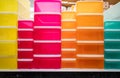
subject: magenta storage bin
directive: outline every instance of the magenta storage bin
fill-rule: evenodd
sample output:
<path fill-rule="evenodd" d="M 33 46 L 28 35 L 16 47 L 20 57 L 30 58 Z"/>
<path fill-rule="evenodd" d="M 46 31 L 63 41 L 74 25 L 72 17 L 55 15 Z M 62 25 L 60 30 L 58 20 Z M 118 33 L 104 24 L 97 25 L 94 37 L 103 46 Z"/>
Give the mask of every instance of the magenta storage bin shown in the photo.
<path fill-rule="evenodd" d="M 35 12 L 56 12 L 60 13 L 61 11 L 61 1 L 57 0 L 38 0 L 34 2 Z"/>
<path fill-rule="evenodd" d="M 29 28 L 33 29 L 33 21 L 31 20 L 19 20 L 18 23 L 18 28 Z"/>
<path fill-rule="evenodd" d="M 61 26 L 61 15 L 59 14 L 35 14 L 34 19 L 35 20 L 34 23 L 35 26 Z"/>
<path fill-rule="evenodd" d="M 34 54 L 61 54 L 61 43 L 53 42 L 50 43 L 46 42 L 40 42 L 36 43 L 35 41 L 34 46 Z"/>
<path fill-rule="evenodd" d="M 21 49 L 29 49 L 33 48 L 33 41 L 22 41 L 18 40 L 18 48 Z"/>
<path fill-rule="evenodd" d="M 38 28 L 35 28 L 34 31 L 34 40 L 61 40 L 61 29 L 55 29 L 51 28 L 53 29 L 47 28 L 40 28 L 42 29 Z"/>
<path fill-rule="evenodd" d="M 32 69 L 33 67 L 33 61 L 18 61 L 18 69 Z"/>
<path fill-rule="evenodd" d="M 20 30 L 19 28 L 18 33 L 18 38 L 33 38 L 33 29 L 29 29 L 27 30 L 28 29 L 24 30 Z"/>
<path fill-rule="evenodd" d="M 57 69 L 61 68 L 61 58 L 59 57 L 34 57 L 34 64 L 33 62 L 34 68 L 39 69 Z"/>
<path fill-rule="evenodd" d="M 33 58 L 33 51 L 18 51 L 18 57 L 19 59 L 22 58 L 20 59 L 27 58 Z"/>

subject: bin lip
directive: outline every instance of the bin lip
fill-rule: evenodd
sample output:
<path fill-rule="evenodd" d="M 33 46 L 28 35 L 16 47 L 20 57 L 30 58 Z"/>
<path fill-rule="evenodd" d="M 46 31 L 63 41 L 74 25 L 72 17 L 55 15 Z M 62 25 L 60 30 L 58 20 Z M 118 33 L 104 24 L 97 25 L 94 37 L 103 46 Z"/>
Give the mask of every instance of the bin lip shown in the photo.
<path fill-rule="evenodd" d="M 62 48 L 62 51 L 67 51 L 70 52 L 68 51 L 76 52 L 76 48 Z"/>
<path fill-rule="evenodd" d="M 38 15 L 47 15 L 45 14 L 52 15 L 61 15 L 61 12 L 36 12 L 33 14 Z"/>
<path fill-rule="evenodd" d="M 106 23 L 107 22 L 120 22 L 120 20 L 105 20 L 104 22 Z"/>
<path fill-rule="evenodd" d="M 13 14 L 18 15 L 18 13 L 16 12 L 1 12 L 0 10 L 0 14 Z"/>
<path fill-rule="evenodd" d="M 102 54 L 77 54 L 77 57 L 90 57 L 93 58 L 91 57 L 95 58 L 93 57 L 97 58 L 104 57 L 104 55 Z"/>
<path fill-rule="evenodd" d="M 33 51 L 33 48 L 29 49 L 25 49 L 19 48 L 18 51 L 20 52 L 27 51 L 31 52 L 29 51 Z"/>
<path fill-rule="evenodd" d="M 0 28 L 13 28 L 18 29 L 18 27 L 16 26 L 0 26 Z"/>
<path fill-rule="evenodd" d="M 120 62 L 120 59 L 105 59 L 105 61 L 112 62 Z"/>
<path fill-rule="evenodd" d="M 48 58 L 52 58 L 50 57 L 54 58 L 61 57 L 61 54 L 50 54 L 52 55 L 45 54 L 41 55 L 37 54 L 32 55 L 35 57 L 37 57 Z"/>
<path fill-rule="evenodd" d="M 34 29 L 61 29 L 61 26 L 34 26 Z"/>
<path fill-rule="evenodd" d="M 63 58 L 60 60 L 65 61 L 76 61 L 78 59 L 74 58 Z"/>
<path fill-rule="evenodd" d="M 33 60 L 33 58 L 25 59 L 20 59 L 19 57 L 18 62 L 32 62 Z"/>
<path fill-rule="evenodd" d="M 107 51 L 110 52 L 120 52 L 120 49 L 105 49 L 106 53 Z"/>

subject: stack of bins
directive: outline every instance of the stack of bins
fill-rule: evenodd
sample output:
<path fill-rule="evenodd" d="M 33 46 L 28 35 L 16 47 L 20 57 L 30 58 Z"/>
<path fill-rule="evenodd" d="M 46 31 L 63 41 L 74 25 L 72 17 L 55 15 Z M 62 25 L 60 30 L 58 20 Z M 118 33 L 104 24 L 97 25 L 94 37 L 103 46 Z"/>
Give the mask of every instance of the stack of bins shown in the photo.
<path fill-rule="evenodd" d="M 17 0 L 0 0 L 0 69 L 17 69 L 17 19 L 18 17 L 17 12 L 18 8 L 17 6 L 18 4 Z"/>
<path fill-rule="evenodd" d="M 41 69 L 39 68 L 43 69 L 60 68 L 61 66 L 61 1 L 59 0 L 35 0 L 35 7 L 34 24 L 34 68 Z"/>
<path fill-rule="evenodd" d="M 75 19 L 76 13 L 73 11 L 70 11 L 66 12 L 62 12 L 62 68 L 76 68 L 76 17 Z"/>
<path fill-rule="evenodd" d="M 104 68 L 104 35 L 103 14 L 103 2 L 101 1 L 89 1 L 91 2 L 85 1 L 78 1 L 76 6 L 77 14 L 76 21 L 77 19 L 77 37 L 76 35 L 77 39 L 77 67 L 80 68 L 96 68 L 94 69 L 100 68 L 98 69 Z"/>
<path fill-rule="evenodd" d="M 105 55 L 105 69 L 120 69 L 120 21 L 119 20 L 117 21 L 118 20 L 114 21 L 116 20 L 112 20 L 110 21 L 106 21 L 105 24 L 105 30 L 104 34 L 106 35 L 104 35 L 105 41 L 105 48 L 104 46 L 105 49 L 105 53 L 104 51 Z"/>
<path fill-rule="evenodd" d="M 28 69 L 32 68 L 33 58 L 33 21 L 29 19 L 27 20 L 19 20 L 18 25 L 18 69 Z"/>

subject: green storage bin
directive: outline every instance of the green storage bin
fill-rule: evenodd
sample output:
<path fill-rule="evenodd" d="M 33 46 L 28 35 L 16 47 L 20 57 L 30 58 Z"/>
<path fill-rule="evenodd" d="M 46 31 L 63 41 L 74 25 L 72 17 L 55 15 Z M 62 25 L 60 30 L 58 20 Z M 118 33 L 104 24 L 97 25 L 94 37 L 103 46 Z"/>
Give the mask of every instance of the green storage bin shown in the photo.
<path fill-rule="evenodd" d="M 105 61 L 104 68 L 107 69 L 120 69 L 120 61 Z"/>
<path fill-rule="evenodd" d="M 104 38 L 107 39 L 120 39 L 120 31 L 105 31 L 104 34 Z"/>
<path fill-rule="evenodd" d="M 107 29 L 120 29 L 120 21 L 106 21 L 104 24 L 104 28 Z"/>
<path fill-rule="evenodd" d="M 104 57 L 107 59 L 120 59 L 120 51 L 105 51 L 105 53 Z"/>
<path fill-rule="evenodd" d="M 107 49 L 120 49 L 120 41 L 104 41 L 104 48 Z"/>

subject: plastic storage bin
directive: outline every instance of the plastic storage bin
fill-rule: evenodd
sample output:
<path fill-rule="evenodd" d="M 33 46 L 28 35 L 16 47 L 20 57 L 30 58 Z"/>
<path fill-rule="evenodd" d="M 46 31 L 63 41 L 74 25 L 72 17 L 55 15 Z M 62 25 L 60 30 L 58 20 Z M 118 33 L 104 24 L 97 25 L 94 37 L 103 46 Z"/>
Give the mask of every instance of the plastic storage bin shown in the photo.
<path fill-rule="evenodd" d="M 33 41 L 29 40 L 31 41 L 22 41 L 18 40 L 18 48 L 21 49 L 29 49 L 33 48 Z"/>
<path fill-rule="evenodd" d="M 31 20 L 19 20 L 18 23 L 18 28 L 23 29 L 21 28 L 26 29 L 33 29 L 33 21 Z"/>
<path fill-rule="evenodd" d="M 106 51 L 105 49 L 105 59 L 120 59 L 120 51 Z"/>
<path fill-rule="evenodd" d="M 76 19 L 76 13 L 71 11 L 66 12 L 68 11 L 64 12 L 62 12 L 62 19 L 65 20 L 65 19 L 68 20 L 72 19 Z"/>
<path fill-rule="evenodd" d="M 104 30 L 102 29 L 78 29 L 77 32 L 77 40 L 104 40 Z"/>
<path fill-rule="evenodd" d="M 61 44 L 62 48 L 76 48 L 76 42 L 74 41 L 62 41 L 62 46 Z"/>
<path fill-rule="evenodd" d="M 73 38 L 71 39 L 76 38 L 76 32 L 74 31 L 62 31 L 62 39 L 68 39 L 68 38 L 70 39 Z"/>
<path fill-rule="evenodd" d="M 62 51 L 62 58 L 76 58 L 76 51 Z"/>
<path fill-rule="evenodd" d="M 120 21 L 114 21 L 110 20 L 112 21 L 105 21 L 104 26 L 105 24 L 104 28 L 107 29 L 120 29 Z"/>
<path fill-rule="evenodd" d="M 120 61 L 119 60 L 117 61 L 106 61 L 105 59 L 105 64 L 104 68 L 107 69 L 120 69 Z"/>
<path fill-rule="evenodd" d="M 98 2 L 94 2 L 82 1 L 78 1 L 76 5 L 77 14 L 78 13 L 103 13 L 103 2 L 102 1 Z"/>
<path fill-rule="evenodd" d="M 0 56 L 4 56 L 2 57 L 6 56 L 4 57 L 9 56 L 13 56 L 17 55 L 17 41 L 0 41 Z"/>
<path fill-rule="evenodd" d="M 18 4 L 18 1 L 16 0 L 0 0 L 0 6 L 1 4 L 0 11 L 1 12 L 17 12 L 18 10 L 18 6 L 17 8 Z M 11 4 L 12 4 L 12 5 L 11 6 Z"/>
<path fill-rule="evenodd" d="M 17 40 L 17 28 L 7 28 L 3 27 L 5 28 L 0 28 L 0 40 Z"/>
<path fill-rule="evenodd" d="M 104 26 L 103 15 L 97 15 L 93 14 L 89 15 L 91 14 L 86 15 L 84 14 L 80 14 L 82 15 L 77 15 L 76 20 L 77 20 L 76 24 L 77 22 L 77 26 L 82 27 L 80 26 L 84 27 L 82 26 L 92 27 L 90 26 L 95 27 L 103 27 Z"/>
<path fill-rule="evenodd" d="M 34 23 L 35 26 L 61 26 L 61 15 L 59 14 L 35 14 L 34 19 L 35 20 Z"/>
<path fill-rule="evenodd" d="M 60 54 L 61 52 L 61 42 L 54 42 L 50 41 L 52 42 L 46 42 L 43 41 L 39 42 L 34 42 L 34 54 Z"/>
<path fill-rule="evenodd" d="M 103 58 L 99 57 L 95 58 L 97 57 L 92 57 L 88 58 L 84 57 L 77 57 L 77 67 L 80 68 L 85 68 L 98 69 L 103 69 L 104 67 L 104 56 Z"/>
<path fill-rule="evenodd" d="M 111 31 L 105 31 L 104 34 L 105 39 L 120 39 L 120 30 L 118 31 L 113 31 L 115 30 Z"/>
<path fill-rule="evenodd" d="M 102 43 L 78 43 L 77 46 L 77 53 L 80 54 L 104 54 L 104 44 Z"/>
<path fill-rule="evenodd" d="M 76 27 L 76 21 L 62 21 L 62 29 L 75 29 Z"/>
<path fill-rule="evenodd" d="M 17 57 L 8 57 L 6 58 L 0 58 L 0 69 L 17 69 Z"/>
<path fill-rule="evenodd" d="M 27 60 L 25 59 L 21 60 L 22 59 L 18 60 L 18 64 L 17 62 L 18 66 L 18 69 L 32 69 L 33 67 L 33 59 L 29 59 Z"/>
<path fill-rule="evenodd" d="M 47 2 L 54 1 L 52 2 L 57 1 L 62 1 L 60 0 L 34 0 L 36 1 L 40 1 L 44 2 L 49 1 Z"/>
<path fill-rule="evenodd" d="M 46 28 L 38 29 L 40 28 L 36 29 L 35 27 L 34 32 L 34 39 L 37 40 L 61 40 L 61 29 L 53 28 L 52 29 L 48 28 Z"/>
<path fill-rule="evenodd" d="M 34 63 L 34 68 L 39 69 L 39 68 L 42 69 L 57 69 L 61 68 L 61 58 L 59 57 L 34 57 L 34 61 L 33 65 Z"/>
<path fill-rule="evenodd" d="M 29 51 L 18 51 L 18 58 L 21 59 L 33 58 L 33 51 L 31 51 L 27 50 Z"/>
<path fill-rule="evenodd" d="M 61 67 L 64 68 L 77 68 L 76 65 L 76 60 L 62 60 L 62 62 Z"/>
<path fill-rule="evenodd" d="M 35 12 L 56 12 L 60 13 L 61 11 L 61 2 L 57 0 L 58 1 L 54 1 L 51 0 L 47 1 L 37 1 L 33 2 L 35 3 Z M 46 7 L 46 5 L 47 5 L 47 6 Z"/>
<path fill-rule="evenodd" d="M 16 28 L 18 24 L 16 23 L 18 23 L 17 20 L 18 22 L 18 18 L 17 14 L 11 13 L 0 13 L 0 26 L 16 26 Z M 1 3 L 1 1 L 5 1 L 4 0 L 0 0 L 0 5 Z M 7 1 L 8 0 L 6 0 L 6 1 Z M 12 1 L 11 0 L 11 2 L 12 2 Z M 8 6 L 7 5 L 7 7 L 8 7 Z"/>
<path fill-rule="evenodd" d="M 120 41 L 105 41 L 104 43 L 105 47 L 103 48 L 108 49 L 120 49 Z"/>

